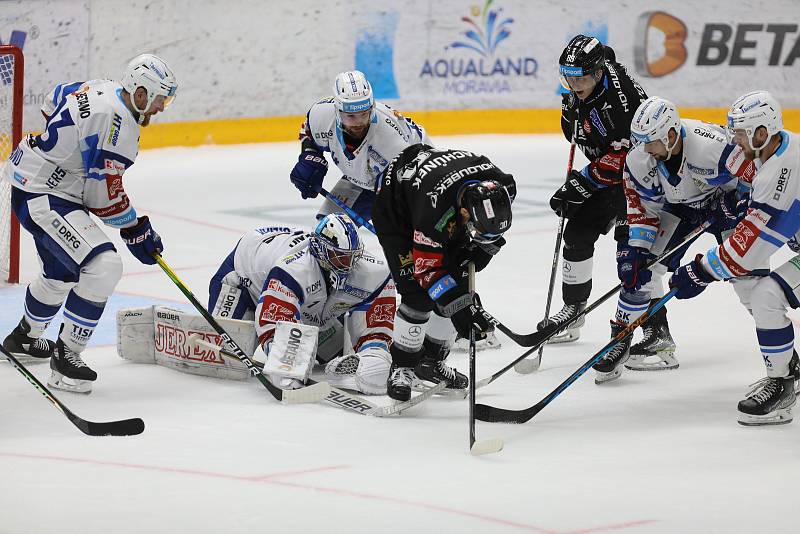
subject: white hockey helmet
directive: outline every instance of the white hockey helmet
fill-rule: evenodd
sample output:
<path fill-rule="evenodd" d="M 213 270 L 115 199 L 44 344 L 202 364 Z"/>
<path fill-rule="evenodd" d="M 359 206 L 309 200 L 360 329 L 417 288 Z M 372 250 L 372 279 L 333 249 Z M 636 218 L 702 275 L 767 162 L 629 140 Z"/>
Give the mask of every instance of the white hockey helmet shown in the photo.
<path fill-rule="evenodd" d="M 661 141 L 667 150 L 666 160 L 670 158 L 680 138 L 681 127 L 680 118 L 676 107 L 672 102 L 657 96 L 652 96 L 642 102 L 635 112 L 631 125 L 631 136 L 635 143 L 649 143 L 655 141 Z M 677 135 L 674 143 L 670 147 L 668 133 L 674 129 Z"/>
<path fill-rule="evenodd" d="M 151 54 L 142 54 L 132 59 L 128 64 L 122 77 L 121 83 L 123 87 L 131 96 L 131 102 L 135 110 L 141 114 L 148 110 L 157 96 L 161 95 L 165 96 L 164 105 L 165 110 L 171 104 L 177 91 L 177 83 L 173 72 L 161 58 Z M 133 96 L 138 87 L 144 87 L 147 91 L 147 102 L 143 109 L 137 108 Z"/>
<path fill-rule="evenodd" d="M 333 87 L 334 96 L 333 97 L 336 114 L 337 125 L 342 128 L 342 113 L 360 113 L 366 111 L 370 111 L 369 119 L 371 120 L 374 107 L 374 98 L 372 89 L 370 84 L 363 73 L 359 71 L 347 71 L 337 75 Z"/>
<path fill-rule="evenodd" d="M 744 130 L 750 148 L 755 151 L 763 149 L 773 136 L 783 129 L 782 110 L 776 99 L 767 91 L 760 90 L 748 93 L 738 98 L 731 107 L 727 116 L 727 130 L 729 142 L 733 142 L 736 130 Z M 753 147 L 753 137 L 757 128 L 762 126 L 767 130 L 768 137 L 760 147 Z"/>
<path fill-rule="evenodd" d="M 315 257 L 322 268 L 330 273 L 331 281 L 336 289 L 343 289 L 346 283 L 348 275 L 362 256 L 364 248 L 363 242 L 358 234 L 357 227 L 347 215 L 335 213 L 322 218 L 311 235 L 310 244 L 311 254 Z"/>

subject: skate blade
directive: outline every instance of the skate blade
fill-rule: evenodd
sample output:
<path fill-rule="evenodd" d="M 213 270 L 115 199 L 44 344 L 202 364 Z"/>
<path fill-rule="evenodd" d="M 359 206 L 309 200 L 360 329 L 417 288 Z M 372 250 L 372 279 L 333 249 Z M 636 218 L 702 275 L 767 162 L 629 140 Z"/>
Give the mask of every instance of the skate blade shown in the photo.
<path fill-rule="evenodd" d="M 446 387 L 435 394 L 439 396 L 462 398 L 465 398 L 468 393 L 468 387 L 463 389 L 458 389 Z M 412 386 L 412 392 L 422 393 L 438 385 L 435 383 L 425 381 L 421 381 Z"/>
<path fill-rule="evenodd" d="M 73 393 L 90 394 L 92 391 L 92 381 L 69 378 L 53 370 L 51 376 L 47 383 L 52 388 Z"/>
<path fill-rule="evenodd" d="M 607 373 L 596 371 L 595 384 L 599 385 L 616 380 L 621 376 L 622 370 L 618 367 L 612 371 Z"/>
<path fill-rule="evenodd" d="M 679 368 L 679 363 L 675 358 L 672 352 L 667 353 L 658 353 L 638 358 L 631 357 L 625 364 L 626 368 L 633 371 L 656 371 L 673 370 Z"/>
<path fill-rule="evenodd" d="M 551 338 L 545 344 L 558 344 L 572 342 L 577 341 L 580 337 L 580 330 L 568 330 Z"/>
<path fill-rule="evenodd" d="M 472 445 L 470 451 L 471 455 L 476 456 L 494 453 L 503 450 L 504 442 L 499 439 L 487 439 L 489 440 L 477 441 Z"/>
<path fill-rule="evenodd" d="M 480 352 L 490 350 L 494 350 L 502 348 L 502 343 L 493 335 L 484 340 L 476 342 L 476 352 Z M 465 340 L 460 340 L 454 344 L 451 350 L 452 352 L 461 353 L 465 353 L 469 351 L 469 343 Z"/>
<path fill-rule="evenodd" d="M 791 423 L 793 419 L 791 408 L 783 408 L 762 416 L 746 414 L 739 412 L 739 416 L 738 423 L 743 426 L 755 426 L 778 425 Z"/>

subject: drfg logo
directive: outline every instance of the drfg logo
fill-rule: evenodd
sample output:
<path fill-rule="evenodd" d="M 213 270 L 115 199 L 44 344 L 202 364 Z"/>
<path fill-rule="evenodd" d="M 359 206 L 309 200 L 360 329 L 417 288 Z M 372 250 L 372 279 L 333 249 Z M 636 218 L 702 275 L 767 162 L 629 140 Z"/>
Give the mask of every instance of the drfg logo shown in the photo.
<path fill-rule="evenodd" d="M 59 219 L 54 219 L 50 225 L 55 229 L 60 240 L 73 249 L 76 250 L 81 247 L 82 243 L 74 233 L 64 224 Z"/>

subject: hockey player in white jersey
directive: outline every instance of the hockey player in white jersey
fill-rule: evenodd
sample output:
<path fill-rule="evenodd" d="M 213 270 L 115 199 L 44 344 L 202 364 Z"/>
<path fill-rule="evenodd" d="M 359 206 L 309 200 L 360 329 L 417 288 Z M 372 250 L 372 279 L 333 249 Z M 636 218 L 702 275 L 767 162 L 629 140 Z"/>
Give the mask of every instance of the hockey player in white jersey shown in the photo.
<path fill-rule="evenodd" d="M 121 81 L 99 80 L 56 86 L 43 108 L 47 121 L 44 133 L 24 139 L 12 154 L 3 177 L 12 184 L 12 207 L 22 226 L 31 233 L 44 271 L 27 288 L 23 316 L 19 324 L 3 343 L 10 352 L 29 358 L 49 358 L 52 371 L 49 386 L 76 392 L 89 392 L 97 374 L 86 365 L 81 356 L 122 273 L 122 261 L 114 246 L 90 214 L 118 230 L 133 255 L 144 264 L 156 263 L 151 254 L 164 248 L 146 216 L 138 216 L 123 187 L 123 175 L 137 157 L 140 126 L 148 125 L 152 117 L 166 108 L 174 98 L 177 88 L 175 76 L 162 59 L 146 53 L 129 62 Z M 42 339 L 44 331 L 64 304 L 64 317 L 56 343 Z"/>
<path fill-rule="evenodd" d="M 744 425 L 788 424 L 792 419 L 791 409 L 796 402 L 796 390 L 800 376 L 800 363 L 794 348 L 794 330 L 787 313 L 787 307 L 800 308 L 800 254 L 770 272 L 769 258 L 786 244 L 795 252 L 799 251 L 800 219 L 800 136 L 784 130 L 780 106 L 771 94 L 765 91 L 755 91 L 746 94 L 735 101 L 728 113 L 728 132 L 733 142 L 743 149 L 746 158 L 755 162 L 758 169 L 752 180 L 752 191 L 742 219 L 726 240 L 677 270 L 670 280 L 670 286 L 677 289 L 676 298 L 684 299 L 696 296 L 714 281 L 736 278 L 732 282 L 739 298 L 754 319 L 756 334 L 767 373 L 738 404 L 739 422 Z"/>
<path fill-rule="evenodd" d="M 395 289 L 388 267 L 377 245 L 366 248 L 354 224 L 346 215 L 330 214 L 321 219 L 314 231 L 310 233 L 302 229 L 276 226 L 259 228 L 243 236 L 209 283 L 209 310 L 212 314 L 237 319 L 254 319 L 258 340 L 269 359 L 278 321 L 313 325 L 319 328 L 318 360 L 325 364 L 326 379 L 333 385 L 372 394 L 385 394 L 391 359 L 389 352 L 396 304 Z M 271 379 L 282 388 L 301 387 L 300 380 L 273 375 Z M 352 347 L 345 347 L 341 318 L 346 314 L 343 325 L 347 328 Z"/>
<path fill-rule="evenodd" d="M 674 271 L 679 265 L 685 249 L 677 251 L 668 259 L 646 271 L 639 269 L 665 250 L 673 248 L 702 223 L 710 219 L 715 221 L 707 230 L 721 243 L 724 233 L 735 225 L 735 211 L 739 175 L 749 180 L 755 171 L 752 163 L 743 160 L 741 149 L 727 142 L 725 130 L 720 126 L 689 119 L 681 119 L 674 104 L 655 95 L 647 99 L 637 109 L 631 124 L 631 134 L 636 146 L 627 155 L 624 171 L 625 191 L 629 232 L 627 243 L 619 243 L 617 251 L 618 275 L 623 286 L 619 296 L 615 317 L 611 323 L 613 337 L 644 313 L 650 305 L 664 295 L 662 279 L 668 269 Z M 633 370 L 661 370 L 678 368 L 678 361 L 674 355 L 675 345 L 669 330 L 664 306 L 645 324 L 643 341 L 630 348 L 631 338 L 617 345 L 595 365 L 597 384 L 620 377 L 622 365 Z"/>
<path fill-rule="evenodd" d="M 312 105 L 300 132 L 301 152 L 298 162 L 290 173 L 291 182 L 299 189 L 303 198 L 316 198 L 328 169 L 328 164 L 323 153 L 327 151 L 343 175 L 330 192 L 367 220 L 371 219 L 372 206 L 380 179 L 391 161 L 406 147 L 419 143 L 432 144 L 423 128 L 383 103 L 375 101 L 371 86 L 361 71 L 349 71 L 338 74 L 333 85 L 334 96 Z M 326 199 L 317 218 L 329 213 L 342 212 L 338 206 Z"/>

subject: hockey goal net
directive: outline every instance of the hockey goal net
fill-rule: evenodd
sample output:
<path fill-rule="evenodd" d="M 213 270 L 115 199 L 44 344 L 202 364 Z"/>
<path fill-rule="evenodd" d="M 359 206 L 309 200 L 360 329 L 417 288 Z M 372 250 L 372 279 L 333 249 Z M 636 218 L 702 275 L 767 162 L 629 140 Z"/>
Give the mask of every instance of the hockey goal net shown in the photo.
<path fill-rule="evenodd" d="M 3 281 L 16 284 L 19 280 L 19 225 L 11 209 L 11 185 L 3 176 L 9 156 L 21 139 L 22 134 L 23 78 L 24 65 L 22 51 L 17 46 L 0 46 L 0 276 Z"/>

